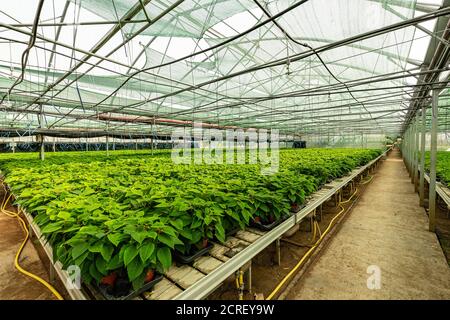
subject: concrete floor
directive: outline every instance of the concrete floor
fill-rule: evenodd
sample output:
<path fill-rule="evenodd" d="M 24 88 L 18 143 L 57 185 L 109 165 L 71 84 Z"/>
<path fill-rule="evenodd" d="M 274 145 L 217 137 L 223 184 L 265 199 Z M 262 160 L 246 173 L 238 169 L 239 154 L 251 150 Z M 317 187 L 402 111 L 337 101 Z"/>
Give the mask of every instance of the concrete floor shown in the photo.
<path fill-rule="evenodd" d="M 14 266 L 14 259 L 17 251 L 25 235 L 16 218 L 11 218 L 0 212 L 0 300 L 42 300 L 55 299 L 53 295 L 40 283 L 20 273 Z M 35 274 L 48 281 L 48 276 L 43 264 L 37 252 L 29 240 L 21 255 L 20 265 L 26 270 Z M 0 194 L 1 198 L 4 194 Z"/>
<path fill-rule="evenodd" d="M 317 261 L 288 294 L 287 299 L 450 299 L 450 270 L 435 234 L 427 231 L 428 219 L 424 209 L 418 206 L 419 200 L 398 152 L 394 150 L 388 158 L 379 168 L 372 182 L 367 188 L 359 201 L 339 231 Z M 380 289 L 368 289 L 368 278 L 375 280 L 374 270 L 378 267 L 381 272 Z M 368 274 L 368 266 L 376 266 L 370 269 Z"/>

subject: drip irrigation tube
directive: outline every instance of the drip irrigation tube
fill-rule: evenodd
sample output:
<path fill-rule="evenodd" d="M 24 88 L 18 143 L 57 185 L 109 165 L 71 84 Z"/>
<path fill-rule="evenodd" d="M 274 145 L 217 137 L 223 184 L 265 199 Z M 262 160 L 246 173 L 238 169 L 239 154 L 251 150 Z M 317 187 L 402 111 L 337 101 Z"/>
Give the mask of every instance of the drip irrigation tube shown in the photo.
<path fill-rule="evenodd" d="M 321 233 L 319 239 L 315 243 L 304 255 L 299 261 L 283 279 L 278 284 L 273 291 L 269 295 L 266 300 L 272 300 L 285 284 L 292 276 L 304 263 L 307 259 L 319 245 L 330 230 L 334 223 L 334 221 L 347 211 L 342 205 L 351 201 L 353 197 L 357 194 L 358 190 L 357 187 L 355 191 L 350 198 L 344 201 L 338 203 L 338 207 L 342 209 L 334 216 L 323 233 Z M 373 175 L 369 180 L 360 184 L 366 184 L 373 180 Z M 314 225 L 314 234 L 318 226 Z M 315 233 L 314 238 L 315 239 Z"/>

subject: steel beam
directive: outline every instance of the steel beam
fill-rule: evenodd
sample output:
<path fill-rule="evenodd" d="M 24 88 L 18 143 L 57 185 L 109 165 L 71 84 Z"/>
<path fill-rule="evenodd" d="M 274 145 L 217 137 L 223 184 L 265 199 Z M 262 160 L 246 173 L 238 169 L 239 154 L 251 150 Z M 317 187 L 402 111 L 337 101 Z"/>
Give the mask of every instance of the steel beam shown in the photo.
<path fill-rule="evenodd" d="M 426 125 L 426 109 L 424 105 L 422 105 L 421 124 L 421 133 L 420 154 L 420 171 L 419 188 L 420 206 L 424 207 L 424 198 L 425 194 L 424 190 L 424 186 L 425 164 L 425 157 Z"/>
<path fill-rule="evenodd" d="M 419 191 L 418 190 L 417 186 L 418 176 L 418 160 L 419 154 L 418 152 L 419 148 L 418 143 L 419 145 L 419 136 L 418 131 L 419 133 L 418 126 L 418 116 L 416 116 L 413 126 L 413 168 L 412 181 L 414 185 L 415 192 Z"/>
<path fill-rule="evenodd" d="M 419 172 L 418 174 L 419 166 L 419 160 L 420 154 L 419 150 L 420 136 L 420 128 L 419 115 L 417 115 L 415 123 L 415 158 L 414 177 L 414 184 L 415 192 L 418 192 L 418 188 Z"/>
<path fill-rule="evenodd" d="M 436 201 L 436 173 L 437 139 L 437 128 L 438 120 L 437 113 L 438 115 L 439 90 L 433 90 L 432 99 L 432 112 L 431 135 L 430 162 L 430 175 L 429 198 L 429 231 L 435 232 Z"/>

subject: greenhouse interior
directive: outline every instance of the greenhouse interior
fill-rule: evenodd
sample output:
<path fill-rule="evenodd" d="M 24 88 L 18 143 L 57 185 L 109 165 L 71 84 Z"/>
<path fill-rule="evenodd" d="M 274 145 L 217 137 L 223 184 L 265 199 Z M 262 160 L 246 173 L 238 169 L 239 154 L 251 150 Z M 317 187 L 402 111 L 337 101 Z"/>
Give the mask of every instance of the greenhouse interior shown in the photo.
<path fill-rule="evenodd" d="M 1 176 L 0 251 L 0 300 L 205 300 L 228 300 L 235 304 L 242 300 L 450 300 L 450 291 L 450 59 L 450 0 L 5 0 L 0 5 L 0 172 Z"/>

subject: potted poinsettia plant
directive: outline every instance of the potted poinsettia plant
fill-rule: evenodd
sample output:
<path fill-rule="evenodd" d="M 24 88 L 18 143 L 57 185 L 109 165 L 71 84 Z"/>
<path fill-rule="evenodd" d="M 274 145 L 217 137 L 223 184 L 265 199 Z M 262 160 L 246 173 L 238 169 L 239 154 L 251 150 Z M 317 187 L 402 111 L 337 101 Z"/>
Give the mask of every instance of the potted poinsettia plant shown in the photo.
<path fill-rule="evenodd" d="M 187 220 L 187 215 L 179 219 L 184 221 L 183 227 L 180 231 L 180 238 L 183 243 L 176 246 L 175 258 L 180 262 L 185 263 L 189 263 L 199 256 L 207 253 L 211 249 L 212 245 L 209 240 L 214 238 L 224 242 L 225 238 L 225 232 L 222 225 L 222 215 L 215 211 L 214 207 L 206 207 L 202 208 L 196 208 L 192 210 L 192 215 Z"/>
<path fill-rule="evenodd" d="M 73 237 L 55 247 L 55 258 L 62 262 L 64 266 L 75 265 L 80 267 L 83 281 L 87 283 L 93 282 L 100 286 L 100 290 L 108 298 L 115 298 L 122 296 L 136 295 L 143 289 L 147 290 L 155 283 L 161 279 L 161 275 L 172 265 L 172 251 L 176 245 L 181 244 L 177 230 L 170 224 L 168 219 L 163 217 L 130 217 L 132 218 L 112 219 L 104 223 L 104 229 L 98 226 L 81 227 Z"/>

